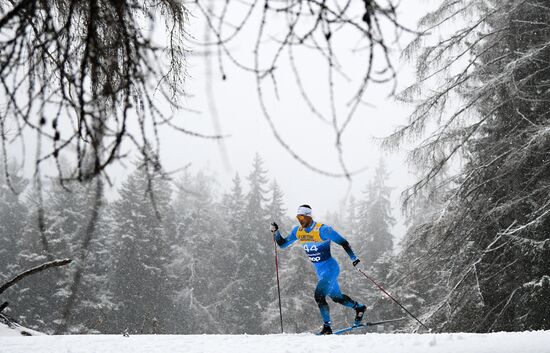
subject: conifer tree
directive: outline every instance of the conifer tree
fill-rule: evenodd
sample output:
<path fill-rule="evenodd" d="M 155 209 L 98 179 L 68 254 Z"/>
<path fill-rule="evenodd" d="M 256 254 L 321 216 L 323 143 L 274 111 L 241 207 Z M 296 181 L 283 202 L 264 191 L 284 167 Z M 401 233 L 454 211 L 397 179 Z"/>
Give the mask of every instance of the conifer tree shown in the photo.
<path fill-rule="evenodd" d="M 68 290 L 63 308 L 61 322 L 55 333 L 63 333 L 72 332 L 76 333 L 91 332 L 97 332 L 106 311 L 112 307 L 111 294 L 108 289 L 108 272 L 111 267 L 112 259 L 106 250 L 110 240 L 110 235 L 103 226 L 104 224 L 106 200 L 104 200 L 102 182 L 99 176 L 92 180 L 84 182 L 78 182 L 74 181 L 69 184 L 74 187 L 69 192 L 74 199 L 73 203 L 77 208 L 64 211 L 69 213 L 68 220 L 80 218 L 81 222 L 70 247 L 72 263 L 72 267 L 64 272 L 69 275 L 67 282 Z M 59 194 L 68 190 L 53 191 Z M 56 195 L 49 198 L 56 199 Z M 63 237 L 60 233 L 58 236 Z"/>
<path fill-rule="evenodd" d="M 238 265 L 236 275 L 240 282 L 235 294 L 240 303 L 238 315 L 240 319 L 242 332 L 251 333 L 262 333 L 262 311 L 267 307 L 269 303 L 275 300 L 266 289 L 274 286 L 273 275 L 273 259 L 272 240 L 268 229 L 269 219 L 266 208 L 268 187 L 267 186 L 268 181 L 261 157 L 256 155 L 252 165 L 252 169 L 248 176 L 249 190 L 245 197 L 245 217 L 242 230 L 237 236 L 238 245 L 237 256 Z"/>
<path fill-rule="evenodd" d="M 173 307 L 171 296 L 173 292 L 172 283 L 168 276 L 168 267 L 171 262 L 171 250 L 174 228 L 172 224 L 173 216 L 171 205 L 171 188 L 167 181 L 157 175 L 148 175 L 146 170 L 138 168 L 128 178 L 120 190 L 120 197 L 114 204 L 112 209 L 114 217 L 113 262 L 111 285 L 116 307 L 110 316 L 114 332 L 126 331 L 136 333 L 157 333 L 168 332 L 167 320 Z"/>
<path fill-rule="evenodd" d="M 31 277 L 17 287 L 18 293 L 15 301 L 21 317 L 26 324 L 49 333 L 53 333 L 63 326 L 65 330 L 75 333 L 98 332 L 99 326 L 98 321 L 104 309 L 108 308 L 110 296 L 106 287 L 107 279 L 106 270 L 109 266 L 108 257 L 103 248 L 105 236 L 98 237 L 99 231 L 97 227 L 90 236 L 91 242 L 85 263 L 80 263 L 79 255 L 83 246 L 83 241 L 87 234 L 96 203 L 95 182 L 91 181 L 83 183 L 66 182 L 63 186 L 56 182 L 48 184 L 45 192 L 44 205 L 37 204 L 35 194 L 36 190 L 31 190 L 27 202 L 30 212 L 20 243 L 19 262 L 22 269 L 37 265 L 54 258 L 72 258 L 74 265 L 63 268 L 46 271 L 35 278 Z M 83 266 L 80 285 L 76 289 L 71 314 L 72 319 L 66 326 L 64 310 L 72 293 L 72 286 L 76 265 Z M 48 251 L 44 250 L 42 238 L 47 239 Z"/>
<path fill-rule="evenodd" d="M 246 194 L 245 201 L 246 208 L 245 211 L 245 229 L 249 232 L 255 232 L 263 226 L 268 219 L 267 209 L 268 195 L 268 183 L 267 172 L 264 168 L 263 161 L 260 156 L 256 154 L 252 165 L 252 169 L 247 178 L 249 187 L 248 193 Z"/>
<path fill-rule="evenodd" d="M 175 302 L 179 318 L 175 318 L 177 327 L 184 333 L 227 333 L 226 328 L 230 323 L 227 312 L 231 310 L 228 304 L 231 291 L 226 287 L 231 286 L 235 270 L 234 243 L 231 236 L 227 236 L 227 225 L 223 216 L 223 212 L 216 201 L 215 178 L 201 171 L 194 175 L 186 173 L 178 183 L 180 187 L 175 197 L 174 203 L 176 226 L 177 230 L 174 248 L 175 255 L 173 263 L 170 267 L 177 285 Z"/>
<path fill-rule="evenodd" d="M 430 224 L 435 221 L 441 216 L 448 194 L 448 190 L 440 189 L 436 191 L 424 190 L 417 195 L 405 214 L 406 233 L 400 245 L 401 251 L 391 258 L 392 265 L 385 279 L 389 289 L 407 308 L 414 309 L 417 314 L 429 312 L 438 306 L 438 300 L 448 292 L 449 286 L 449 273 L 443 268 L 432 268 L 427 272 L 420 274 L 417 268 L 425 261 L 434 256 L 433 247 L 438 246 L 437 234 L 430 232 Z M 398 307 L 384 298 L 377 300 L 376 304 L 388 317 L 398 317 L 403 314 Z M 400 322 L 395 324 L 399 329 L 409 331 L 417 329 L 417 322 Z M 447 256 L 441 256 L 436 259 L 431 259 L 435 262 L 448 260 Z M 427 326 L 432 327 L 433 321 L 426 321 Z"/>
<path fill-rule="evenodd" d="M 355 197 L 351 195 L 347 204 L 344 217 L 345 217 L 345 227 L 343 230 L 350 240 L 350 241 L 354 241 L 358 235 L 358 227 L 360 220 L 358 216 L 358 203 Z"/>
<path fill-rule="evenodd" d="M 550 304 L 540 299 L 550 296 L 550 286 L 546 269 L 550 267 L 549 237 L 550 207 L 547 190 L 550 174 L 546 156 L 549 148 L 548 130 L 549 84 L 550 71 L 546 60 L 550 55 L 550 12 L 545 1 L 479 1 L 446 2 L 421 20 L 421 26 L 431 32 L 458 18 L 461 26 L 433 43 L 422 44 L 423 39 L 411 43 L 409 54 L 415 49 L 422 48 L 418 57 L 418 81 L 405 91 L 404 98 L 414 98 L 417 103 L 408 125 L 393 136 L 399 139 L 408 136 L 419 136 L 435 121 L 438 125 L 437 130 L 412 152 L 412 159 L 425 173 L 409 192 L 410 197 L 428 186 L 432 189 L 446 187 L 451 189 L 440 215 L 414 234 L 410 242 L 420 246 L 426 239 L 432 240 L 426 254 L 415 262 L 413 278 L 427 278 L 435 269 L 442 272 L 448 284 L 447 291 L 428 305 L 426 315 L 433 325 L 442 330 L 486 332 L 496 330 L 549 329 L 549 322 L 542 318 L 550 313 Z M 448 178 L 439 177 L 460 157 L 463 168 Z"/>
<path fill-rule="evenodd" d="M 0 242 L 2 246 L 0 249 L 0 282 L 7 279 L 19 271 L 18 260 L 18 254 L 20 250 L 20 243 L 28 211 L 21 198 L 22 193 L 28 183 L 20 174 L 15 172 L 15 165 L 13 162 L 10 169 L 7 174 L 4 169 L 4 163 L 0 167 Z M 7 177 L 10 178 L 8 183 Z"/>
<path fill-rule="evenodd" d="M 236 234 L 241 230 L 244 225 L 245 219 L 245 207 L 246 207 L 240 175 L 236 173 L 232 181 L 232 188 L 229 193 L 224 195 L 222 203 L 226 220 L 226 225 L 231 233 L 232 234 Z"/>
<path fill-rule="evenodd" d="M 267 206 L 267 212 L 270 220 L 276 220 L 280 223 L 279 225 L 283 227 L 287 226 L 287 222 L 286 211 L 283 200 L 284 194 L 276 180 L 273 180 L 269 188 L 269 193 L 272 195 Z"/>
<path fill-rule="evenodd" d="M 390 229 L 395 225 L 395 220 L 391 212 L 391 188 L 386 184 L 389 174 L 382 159 L 380 159 L 373 178 L 369 183 L 365 192 L 365 199 L 360 203 L 358 231 L 361 239 L 357 250 L 358 254 L 370 264 L 374 264 L 384 253 L 393 251 L 393 236 Z"/>

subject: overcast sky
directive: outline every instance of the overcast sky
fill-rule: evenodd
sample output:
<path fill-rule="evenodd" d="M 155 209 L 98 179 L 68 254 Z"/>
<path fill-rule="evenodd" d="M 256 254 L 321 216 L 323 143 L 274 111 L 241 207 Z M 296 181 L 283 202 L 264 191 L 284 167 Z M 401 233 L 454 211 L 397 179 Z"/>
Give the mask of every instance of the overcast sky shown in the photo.
<path fill-rule="evenodd" d="M 337 211 L 340 203 L 351 195 L 358 199 L 362 198 L 362 192 L 372 176 L 379 159 L 384 158 L 390 174 L 388 184 L 394 188 L 393 196 L 394 214 L 401 222 L 399 195 L 404 188 L 414 182 L 404 163 L 405 150 L 395 154 L 383 153 L 374 140 L 388 135 L 399 125 L 405 123 L 411 107 L 403 106 L 387 96 L 391 88 L 386 85 L 372 86 L 363 97 L 369 104 L 361 106 L 343 136 L 343 150 L 346 166 L 351 171 L 367 168 L 364 172 L 355 175 L 351 182 L 345 178 L 328 177 L 312 171 L 293 158 L 277 141 L 260 109 L 254 75 L 235 67 L 225 58 L 226 81 L 222 80 L 215 56 L 204 57 L 205 48 L 190 40 L 188 44 L 191 53 L 188 57 L 186 90 L 189 96 L 182 103 L 195 112 L 185 111 L 178 112 L 179 125 L 199 133 L 229 135 L 221 143 L 213 140 L 197 138 L 168 129 L 161 130 L 161 158 L 166 170 L 174 170 L 188 165 L 191 171 L 207 170 L 217 176 L 222 191 L 229 190 L 233 178 L 238 171 L 243 181 L 250 170 L 256 152 L 262 157 L 270 177 L 276 179 L 285 194 L 284 200 L 290 216 L 294 216 L 297 206 L 304 203 L 310 204 L 317 219 L 321 221 L 328 211 Z M 291 148 L 311 165 L 330 173 L 341 173 L 333 129 L 313 114 L 300 94 L 285 56 L 276 70 L 277 96 L 272 84 L 266 84 L 264 91 L 267 108 L 279 134 Z M 340 125 L 345 119 L 348 102 L 354 94 L 365 67 L 365 56 L 352 54 L 358 44 L 356 39 L 344 33 L 333 34 L 340 62 L 348 78 L 335 77 L 335 98 Z M 313 100 L 316 108 L 330 120 L 331 116 L 329 100 L 326 62 L 311 55 L 310 49 L 295 52 L 305 88 Z M 416 20 L 431 6 L 439 1 L 404 1 L 398 9 L 400 23 L 415 29 Z M 256 33 L 253 26 L 228 47 L 235 56 L 252 66 L 253 41 Z M 401 50 L 412 36 L 405 36 L 390 47 L 398 73 L 399 86 L 404 87 L 413 79 L 411 66 L 400 59 Z M 196 41 L 204 40 L 204 24 L 196 11 L 191 8 L 193 15 L 190 20 L 189 32 Z M 131 170 L 131 163 L 126 163 L 128 168 L 112 167 L 109 173 L 116 185 L 109 192 L 113 195 Z M 404 227 L 400 224 L 394 228 L 394 234 L 399 238 L 404 234 Z M 218 129 L 212 114 L 213 106 L 218 114 Z M 209 93 L 214 98 L 215 106 L 208 104 Z M 33 167 L 32 158 L 25 163 L 29 170 Z M 207 60 L 211 61 L 209 80 Z M 32 143 L 27 150 L 34 151 Z"/>
<path fill-rule="evenodd" d="M 389 86 L 378 86 L 368 91 L 364 98 L 373 106 L 361 106 L 343 137 L 344 157 L 349 170 L 358 170 L 367 167 L 365 171 L 354 176 L 351 183 L 347 179 L 324 176 L 310 170 L 294 159 L 277 141 L 260 109 L 254 76 L 226 62 L 227 80 L 223 81 L 217 65 L 217 59 L 213 57 L 212 80 L 207 79 L 206 59 L 201 54 L 205 48 L 198 46 L 191 46 L 193 53 L 189 58 L 187 90 L 190 96 L 185 104 L 199 113 L 182 112 L 182 120 L 187 128 L 203 133 L 215 133 L 216 129 L 207 98 L 208 89 L 213 93 L 222 134 L 230 136 L 222 141 L 223 153 L 219 143 L 191 137 L 168 131 L 163 139 L 163 160 L 167 169 L 175 169 L 191 163 L 191 170 L 207 169 L 217 174 L 224 190 L 230 189 L 231 181 L 237 171 L 244 179 L 250 170 L 255 153 L 260 154 L 271 177 L 275 178 L 284 192 L 289 216 L 293 216 L 297 206 L 303 203 L 310 204 L 319 220 L 329 211 L 335 211 L 342 200 L 352 195 L 359 199 L 380 158 L 385 160 L 391 175 L 387 183 L 394 188 L 393 198 L 395 215 L 399 217 L 399 193 L 413 181 L 404 163 L 404 151 L 397 154 L 390 154 L 382 152 L 374 140 L 389 134 L 399 125 L 404 123 L 411 108 L 399 104 L 387 96 Z M 266 89 L 270 114 L 281 136 L 296 152 L 314 166 L 330 172 L 341 173 L 333 129 L 314 115 L 304 102 L 297 89 L 291 70 L 282 66 L 277 77 L 278 100 L 271 89 Z M 301 56 L 299 62 L 303 64 L 300 70 L 309 81 L 306 89 L 316 98 L 317 108 L 324 114 L 330 116 L 326 93 L 328 89 L 325 66 L 311 58 Z M 400 6 L 399 14 L 403 23 L 412 29 L 421 14 L 425 12 L 424 3 L 407 1 Z M 401 49 L 410 38 L 405 36 L 401 43 L 392 48 L 396 66 L 399 71 L 398 84 L 402 87 L 413 79 L 409 65 L 399 59 Z M 352 97 L 356 86 L 342 79 L 336 89 L 336 94 L 344 113 L 345 102 Z M 346 73 L 357 74 L 351 79 L 358 79 L 365 68 L 350 54 L 350 60 L 343 54 Z M 253 46 L 244 38 L 241 43 L 232 44 L 231 49 L 245 61 Z M 192 20 L 191 34 L 198 40 L 204 37 L 201 21 L 197 18 Z M 341 39 L 340 46 L 350 52 L 357 43 Z M 403 225 L 399 225 L 393 230 L 399 238 L 404 232 Z M 224 163 L 224 152 L 228 157 L 228 164 Z"/>

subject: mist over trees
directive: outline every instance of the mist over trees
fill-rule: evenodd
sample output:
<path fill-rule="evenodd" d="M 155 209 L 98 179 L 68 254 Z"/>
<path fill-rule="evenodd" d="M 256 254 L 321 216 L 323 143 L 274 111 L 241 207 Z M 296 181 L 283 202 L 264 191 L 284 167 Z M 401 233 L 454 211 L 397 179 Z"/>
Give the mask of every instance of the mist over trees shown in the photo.
<path fill-rule="evenodd" d="M 54 270 L 26 279 L 4 293 L 1 298 L 11 303 L 6 311 L 26 325 L 48 332 L 95 333 L 273 333 L 278 331 L 279 316 L 275 277 L 274 243 L 268 227 L 270 220 L 278 221 L 283 231 L 289 231 L 297 222 L 288 218 L 282 192 L 276 181 L 270 179 L 261 157 L 257 155 L 245 180 L 237 174 L 226 191 L 222 189 L 214 176 L 204 171 L 186 171 L 172 183 L 160 178 L 149 179 L 138 165 L 118 189 L 118 197 L 111 201 L 105 200 L 89 249 L 82 275 L 83 279 L 69 317 L 64 316 L 75 268 Z M 51 256 L 66 257 L 79 252 L 87 219 L 93 212 L 95 186 L 93 182 L 70 184 L 68 189 L 53 181 L 45 190 L 44 231 L 48 238 Z M 300 332 L 317 329 L 320 318 L 313 296 L 316 280 L 314 270 L 299 246 L 279 252 L 284 327 L 286 332 Z M 9 201 L 22 206 L 3 209 L 1 216 L 21 220 L 21 224 L 2 228 L 3 251 L 14 256 L 1 258 L 7 263 L 1 277 L 5 280 L 24 269 L 45 261 L 45 256 L 33 213 L 37 206 L 26 195 L 33 195 L 30 187 L 19 199 Z M 391 251 L 391 233 L 386 233 L 389 239 L 377 241 L 360 234 L 347 234 L 345 221 L 341 230 L 363 258 L 361 246 L 380 243 L 380 256 Z M 350 275 L 351 265 L 344 250 L 334 248 L 333 253 L 340 258 L 346 279 L 341 285 L 351 294 L 367 287 L 357 276 Z M 370 192 L 374 194 L 376 182 L 383 184 L 381 196 L 374 201 L 368 197 L 361 201 L 362 207 L 374 207 L 389 196 L 379 173 L 369 185 Z M 351 313 L 333 307 L 335 323 L 351 323 Z M 365 262 L 375 269 L 377 264 L 366 257 Z M 155 198 L 149 197 L 148 187 L 153 187 Z M 389 208 L 384 204 L 386 215 L 391 218 Z M 13 198 L 11 191 L 3 197 Z"/>

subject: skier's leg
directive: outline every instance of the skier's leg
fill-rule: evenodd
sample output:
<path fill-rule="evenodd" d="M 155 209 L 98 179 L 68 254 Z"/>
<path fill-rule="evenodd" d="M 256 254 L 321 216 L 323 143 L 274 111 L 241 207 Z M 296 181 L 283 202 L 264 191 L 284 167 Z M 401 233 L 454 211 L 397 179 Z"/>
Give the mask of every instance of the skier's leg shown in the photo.
<path fill-rule="evenodd" d="M 364 306 L 364 305 L 352 299 L 348 296 L 342 293 L 338 283 L 339 275 L 339 268 L 334 268 L 332 271 L 328 272 L 325 277 L 329 282 L 328 290 L 328 294 L 333 301 L 335 302 L 351 308 L 356 309 Z"/>
<path fill-rule="evenodd" d="M 330 287 L 330 291 L 329 295 L 331 299 L 335 302 L 345 306 L 348 307 L 355 309 L 364 305 L 352 299 L 348 296 L 342 293 L 341 292 L 338 282 L 337 278 L 336 277 Z"/>
<path fill-rule="evenodd" d="M 340 293 L 340 295 L 332 295 L 331 298 L 334 302 L 338 303 L 347 307 L 354 308 L 354 309 L 361 306 L 365 306 L 364 305 L 359 303 L 360 302 L 355 301 L 348 296 Z"/>
<path fill-rule="evenodd" d="M 354 309 L 356 313 L 354 321 L 354 325 L 359 325 L 363 318 L 364 313 L 366 310 L 366 306 L 352 299 L 348 295 L 342 294 L 338 282 L 338 274 L 333 278 L 330 287 L 329 297 L 335 302 Z"/>
<path fill-rule="evenodd" d="M 325 279 L 321 278 L 319 281 L 315 290 L 314 297 L 316 301 L 320 311 L 320 313 L 325 325 L 330 325 L 330 312 L 328 304 L 326 300 L 326 296 L 328 289 L 329 281 Z"/>

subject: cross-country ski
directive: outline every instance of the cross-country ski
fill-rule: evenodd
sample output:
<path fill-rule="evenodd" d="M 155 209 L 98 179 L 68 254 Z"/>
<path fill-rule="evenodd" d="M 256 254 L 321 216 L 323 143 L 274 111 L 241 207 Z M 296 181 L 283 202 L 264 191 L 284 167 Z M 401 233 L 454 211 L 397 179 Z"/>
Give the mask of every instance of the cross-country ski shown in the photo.
<path fill-rule="evenodd" d="M 365 330 L 369 328 L 374 326 L 386 324 L 399 321 L 405 320 L 408 318 L 398 318 L 396 319 L 391 319 L 378 321 L 368 322 L 362 323 L 339 329 L 335 331 L 333 331 L 333 334 L 337 335 L 347 333 L 356 330 Z"/>

